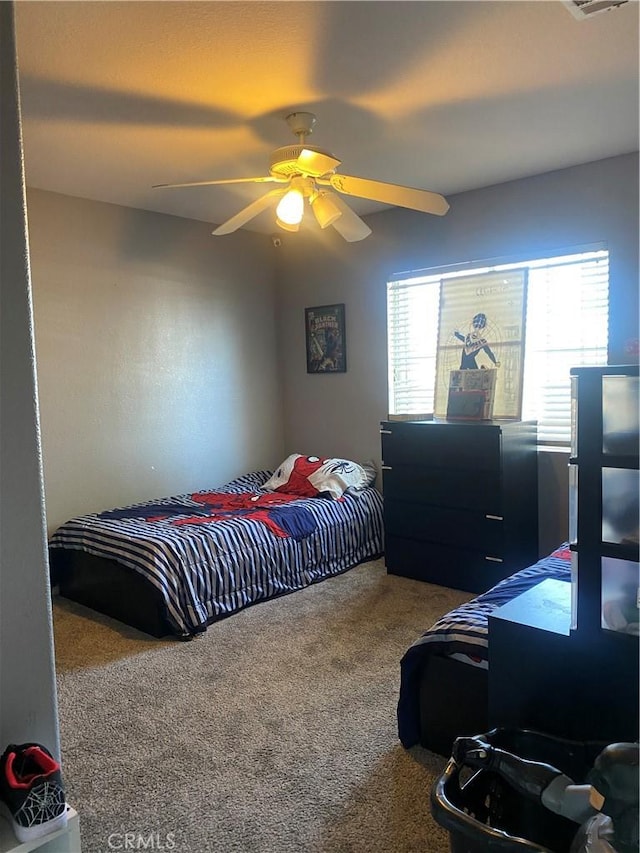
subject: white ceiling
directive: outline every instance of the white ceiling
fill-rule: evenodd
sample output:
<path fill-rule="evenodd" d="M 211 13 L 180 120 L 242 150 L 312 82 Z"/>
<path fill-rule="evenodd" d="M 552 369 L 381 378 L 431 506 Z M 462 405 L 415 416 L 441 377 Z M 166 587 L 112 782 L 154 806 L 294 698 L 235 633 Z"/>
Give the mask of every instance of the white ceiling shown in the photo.
<path fill-rule="evenodd" d="M 270 187 L 258 184 L 175 189 L 151 189 L 156 183 L 267 175 L 270 151 L 296 141 L 283 119 L 290 111 L 309 110 L 318 116 L 311 142 L 342 159 L 341 173 L 429 189 L 446 195 L 638 150 L 638 4 L 636 0 L 586 20 L 577 20 L 560 0 L 369 2 L 239 2 L 97 2 L 17 0 L 16 22 L 27 183 L 32 187 L 220 224 Z M 268 234 L 274 230 L 272 210 L 245 226 Z M 360 215 L 383 209 L 379 204 L 348 199 Z"/>

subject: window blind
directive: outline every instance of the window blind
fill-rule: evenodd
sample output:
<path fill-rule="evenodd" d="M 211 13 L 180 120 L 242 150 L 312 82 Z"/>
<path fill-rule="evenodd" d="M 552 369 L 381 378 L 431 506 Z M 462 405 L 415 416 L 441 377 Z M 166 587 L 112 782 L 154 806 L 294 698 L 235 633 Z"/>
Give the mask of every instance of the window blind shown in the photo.
<path fill-rule="evenodd" d="M 608 255 L 605 251 L 601 257 L 571 260 L 558 264 L 537 267 L 530 270 L 527 310 L 523 407 L 523 419 L 538 419 L 538 440 L 543 443 L 566 444 L 570 443 L 570 368 L 583 365 L 603 365 L 607 363 L 608 339 L 608 290 L 609 272 Z"/>
<path fill-rule="evenodd" d="M 598 250 L 500 265 L 462 269 L 458 267 L 454 273 L 410 274 L 388 281 L 387 290 L 389 414 L 433 413 L 436 378 L 436 359 L 441 282 L 448 278 L 478 275 L 479 280 L 488 273 L 524 268 L 528 271 L 526 309 L 522 419 L 537 419 L 539 443 L 568 444 L 570 440 L 570 367 L 607 364 L 609 267 L 607 250 Z"/>
<path fill-rule="evenodd" d="M 394 414 L 427 413 L 434 410 L 437 338 L 440 290 L 440 278 L 433 281 L 416 283 L 397 281 L 388 284 L 388 325 L 389 413 Z"/>

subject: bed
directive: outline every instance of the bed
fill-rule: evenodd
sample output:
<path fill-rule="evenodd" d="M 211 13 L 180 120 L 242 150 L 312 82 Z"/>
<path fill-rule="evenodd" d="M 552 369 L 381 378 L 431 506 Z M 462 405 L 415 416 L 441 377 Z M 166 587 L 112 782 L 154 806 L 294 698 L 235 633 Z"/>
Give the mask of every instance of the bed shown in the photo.
<path fill-rule="evenodd" d="M 365 478 L 353 486 L 342 470 L 338 478 L 344 489 L 316 491 L 314 497 L 300 495 L 314 478 L 306 469 L 298 480 L 305 488 L 287 485 L 286 461 L 276 472 L 265 471 L 251 472 L 214 490 L 168 497 L 71 519 L 56 530 L 48 542 L 52 581 L 58 585 L 59 594 L 159 638 L 169 634 L 188 640 L 205 631 L 210 624 L 245 607 L 299 589 L 345 571 L 362 562 L 379 557 L 383 550 L 382 497 L 373 484 L 375 471 L 365 470 Z M 316 457 L 299 457 L 326 464 Z"/>
<path fill-rule="evenodd" d="M 476 734 L 487 730 L 488 673 L 488 616 L 493 611 L 547 578 L 571 582 L 570 553 L 567 542 L 556 550 L 533 565 L 508 577 L 489 590 L 444 615 L 407 649 L 401 661 L 401 679 L 397 711 L 399 739 L 406 749 L 419 744 L 441 755 L 449 756 L 455 736 Z"/>

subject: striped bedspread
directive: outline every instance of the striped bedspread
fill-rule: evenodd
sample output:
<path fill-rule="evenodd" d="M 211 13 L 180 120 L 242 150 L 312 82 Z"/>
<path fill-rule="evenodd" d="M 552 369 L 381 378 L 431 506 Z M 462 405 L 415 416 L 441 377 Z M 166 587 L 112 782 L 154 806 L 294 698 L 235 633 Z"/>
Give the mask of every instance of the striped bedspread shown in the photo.
<path fill-rule="evenodd" d="M 303 588 L 316 581 L 342 572 L 382 553 L 382 497 L 374 487 L 344 495 L 339 501 L 318 498 L 298 499 L 276 507 L 275 521 L 267 517 L 270 508 L 261 506 L 257 512 L 242 510 L 202 519 L 203 500 L 210 492 L 168 497 L 117 510 L 73 518 L 58 529 L 49 540 L 49 548 L 75 549 L 122 563 L 144 576 L 162 595 L 170 625 L 178 636 L 189 636 L 204 630 L 208 623 L 258 601 Z M 249 473 L 217 489 L 215 493 L 268 495 L 261 487 L 272 473 L 266 471 Z"/>
<path fill-rule="evenodd" d="M 546 579 L 571 580 L 569 543 L 565 543 L 547 557 L 501 581 L 491 589 L 445 614 L 406 651 L 401 661 L 401 682 L 397 712 L 399 737 L 403 745 L 407 748 L 420 741 L 420 714 L 419 703 L 421 672 L 429 656 L 433 654 L 444 656 L 468 657 L 475 662 L 487 663 L 488 657 L 488 617 L 496 609 Z"/>

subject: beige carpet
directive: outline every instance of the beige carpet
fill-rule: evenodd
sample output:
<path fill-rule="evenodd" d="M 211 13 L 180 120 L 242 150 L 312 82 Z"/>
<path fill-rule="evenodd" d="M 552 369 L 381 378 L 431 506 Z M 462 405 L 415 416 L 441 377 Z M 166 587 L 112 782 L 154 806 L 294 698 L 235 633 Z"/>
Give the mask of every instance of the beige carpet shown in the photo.
<path fill-rule="evenodd" d="M 373 561 L 301 591 L 247 609 L 210 627 L 204 636 L 190 643 L 152 638 L 60 598 L 53 601 L 63 768 L 68 799 L 79 812 L 84 853 L 105 853 L 117 849 L 150 849 L 194 853 L 431 853 L 449 850 L 449 836 L 430 816 L 429 792 L 446 761 L 417 746 L 407 753 L 397 739 L 395 715 L 402 653 L 437 617 L 472 595 L 385 574 L 383 561 Z"/>

